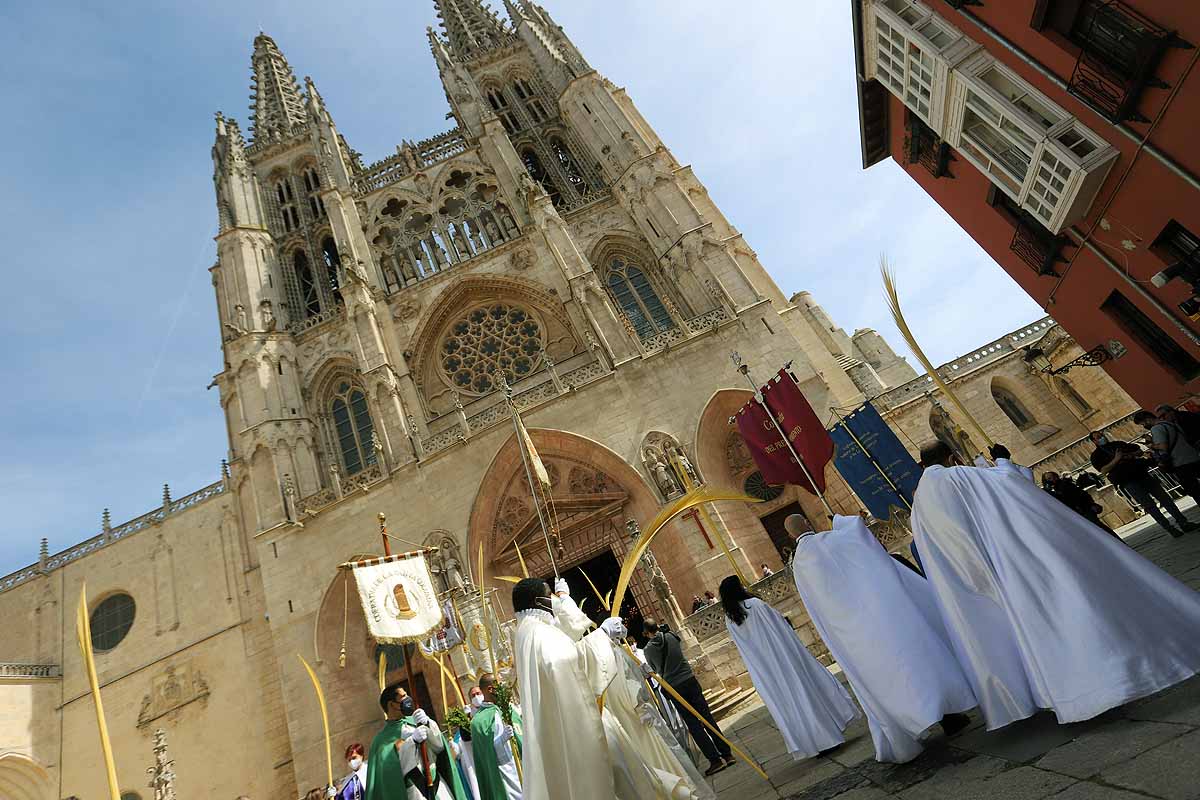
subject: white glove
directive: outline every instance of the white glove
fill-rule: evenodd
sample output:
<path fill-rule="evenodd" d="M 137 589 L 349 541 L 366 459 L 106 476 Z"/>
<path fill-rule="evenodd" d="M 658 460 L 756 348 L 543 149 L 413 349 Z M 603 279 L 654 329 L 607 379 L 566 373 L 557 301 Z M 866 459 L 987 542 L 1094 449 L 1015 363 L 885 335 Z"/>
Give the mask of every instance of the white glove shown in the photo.
<path fill-rule="evenodd" d="M 600 627 L 614 640 L 620 640 L 625 638 L 628 634 L 627 628 L 620 617 L 611 617 L 603 621 Z"/>
<path fill-rule="evenodd" d="M 569 585 L 562 577 L 555 579 L 554 592 L 556 594 L 569 596 Z"/>
<path fill-rule="evenodd" d="M 647 678 L 653 677 L 655 674 L 654 670 L 650 667 L 648 663 L 640 662 L 639 665 L 641 669 L 642 674 Z"/>
<path fill-rule="evenodd" d="M 500 738 L 501 742 L 506 742 L 511 739 L 514 735 L 514 728 L 510 725 L 504 725 Z"/>
<path fill-rule="evenodd" d="M 414 722 L 419 726 L 428 725 L 430 721 L 426 713 L 423 709 L 419 708 L 414 711 L 413 718 Z"/>
<path fill-rule="evenodd" d="M 411 737 L 414 742 L 418 744 L 425 742 L 428 737 L 428 728 L 424 726 L 420 726 L 415 729 Z"/>
<path fill-rule="evenodd" d="M 336 797 L 337 791 L 335 787 L 331 785 L 327 786 L 325 796 L 329 798 Z"/>

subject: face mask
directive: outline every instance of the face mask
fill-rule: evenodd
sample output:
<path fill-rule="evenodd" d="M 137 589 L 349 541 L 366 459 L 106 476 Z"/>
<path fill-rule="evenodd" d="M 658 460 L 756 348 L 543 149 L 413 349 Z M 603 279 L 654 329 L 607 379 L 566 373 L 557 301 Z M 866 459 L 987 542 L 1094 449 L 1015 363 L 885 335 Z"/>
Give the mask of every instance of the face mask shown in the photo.
<path fill-rule="evenodd" d="M 471 703 L 475 708 L 479 708 L 483 705 L 484 699 L 482 695 L 471 695 Z"/>
<path fill-rule="evenodd" d="M 403 715 L 407 716 L 411 716 L 415 709 L 415 701 L 410 697 L 406 697 L 400 701 L 400 708 Z"/>
<path fill-rule="evenodd" d="M 362 758 L 356 756 L 349 760 L 349 764 L 351 771 L 357 771 L 361 767 L 363 762 Z"/>
<path fill-rule="evenodd" d="M 535 604 L 538 609 L 552 613 L 554 612 L 553 603 L 550 597 L 540 597 L 535 599 Z"/>

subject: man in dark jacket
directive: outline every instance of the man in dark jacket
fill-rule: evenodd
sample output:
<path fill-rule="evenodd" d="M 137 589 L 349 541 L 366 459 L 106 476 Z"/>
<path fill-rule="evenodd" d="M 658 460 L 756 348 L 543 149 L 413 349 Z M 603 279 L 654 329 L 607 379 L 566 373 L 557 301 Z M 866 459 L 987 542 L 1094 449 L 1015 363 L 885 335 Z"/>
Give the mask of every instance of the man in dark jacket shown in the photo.
<path fill-rule="evenodd" d="M 653 618 L 645 618 L 644 623 L 644 632 L 648 639 L 643 651 L 648 665 L 715 729 L 720 730 L 691 667 L 683 654 L 680 637 L 665 625 L 659 626 Z M 730 746 L 711 733 L 699 720 L 672 697 L 672 701 L 679 709 L 693 739 L 711 763 L 705 775 L 710 775 L 734 764 Z"/>
<path fill-rule="evenodd" d="M 1099 517 L 1102 508 L 1091 496 L 1086 490 L 1080 487 L 1069 477 L 1063 477 L 1055 472 L 1047 472 L 1042 475 L 1042 483 L 1043 489 L 1067 506 L 1086 519 L 1116 537 L 1115 532 L 1101 521 Z"/>
<path fill-rule="evenodd" d="M 1107 436 L 1099 432 L 1094 432 L 1089 436 L 1096 447 L 1091 456 L 1091 464 L 1115 485 L 1124 491 L 1173 537 L 1178 538 L 1185 532 L 1196 530 L 1197 526 L 1189 521 L 1155 476 L 1149 473 L 1149 463 L 1138 446 L 1127 442 L 1109 440 Z M 1178 527 L 1172 526 L 1159 504 L 1177 521 Z"/>

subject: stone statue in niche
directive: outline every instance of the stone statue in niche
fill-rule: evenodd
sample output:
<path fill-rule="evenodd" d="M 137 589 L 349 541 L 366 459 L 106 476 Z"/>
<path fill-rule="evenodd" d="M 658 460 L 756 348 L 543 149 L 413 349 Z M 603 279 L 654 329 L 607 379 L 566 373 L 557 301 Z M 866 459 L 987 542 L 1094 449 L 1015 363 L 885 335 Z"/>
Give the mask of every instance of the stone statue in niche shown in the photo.
<path fill-rule="evenodd" d="M 653 478 L 659 490 L 665 499 L 670 499 L 682 493 L 682 488 L 678 485 L 677 478 L 672 474 L 668 465 L 661 460 L 653 449 L 647 448 L 643 453 L 643 461 L 647 470 Z"/>
<path fill-rule="evenodd" d="M 674 447 L 674 454 L 680 466 L 694 484 L 699 484 L 698 474 L 681 446 Z"/>
<path fill-rule="evenodd" d="M 451 239 L 461 258 L 465 260 L 472 257 L 472 252 L 467 242 L 466 238 L 463 234 L 461 228 L 456 226 L 451 233 Z"/>
<path fill-rule="evenodd" d="M 263 300 L 260 304 L 260 314 L 262 318 L 264 330 L 271 332 L 276 330 L 277 322 L 273 310 L 271 300 Z"/>

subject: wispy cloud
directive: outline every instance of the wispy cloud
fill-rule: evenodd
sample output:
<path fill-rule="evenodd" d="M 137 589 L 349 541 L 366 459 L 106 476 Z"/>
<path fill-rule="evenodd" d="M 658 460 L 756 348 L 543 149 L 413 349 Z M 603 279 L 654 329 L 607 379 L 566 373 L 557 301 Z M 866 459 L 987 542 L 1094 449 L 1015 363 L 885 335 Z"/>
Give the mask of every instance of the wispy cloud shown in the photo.
<path fill-rule="evenodd" d="M 209 3 L 165 4 L 144 0 L 99 5 L 77 2 L 8 4 L 0 34 L 9 70 L 2 89 L 8 122 L 1 132 L 0 212 L 7 221 L 10 294 L 0 328 L 6 342 L 7 391 L 0 394 L 0 504 L 0 574 L 34 560 L 41 535 L 58 549 L 95 533 L 103 506 L 121 521 L 157 505 L 165 481 L 180 495 L 215 479 L 227 445 L 216 393 L 203 390 L 221 366 L 215 306 L 204 272 L 215 257 L 210 153 L 214 110 L 246 119 L 250 44 L 260 25 L 275 37 L 299 75 L 313 75 L 346 138 L 371 161 L 386 155 L 404 138 L 419 139 L 448 129 L 445 100 L 423 34 L 436 20 L 429 0 L 366 0 L 349 5 L 310 0 L 215 0 Z M 542 0 L 593 63 L 631 96 L 682 162 L 691 163 L 729 218 L 741 229 L 786 292 L 808 289 L 845 328 L 874 327 L 899 342 L 881 302 L 876 258 L 886 250 L 899 269 L 910 320 L 932 358 L 943 361 L 1037 316 L 1041 312 L 903 172 L 891 164 L 860 170 L 848 8 L 844 4 L 757 0 L 734 7 L 724 0 Z"/>

